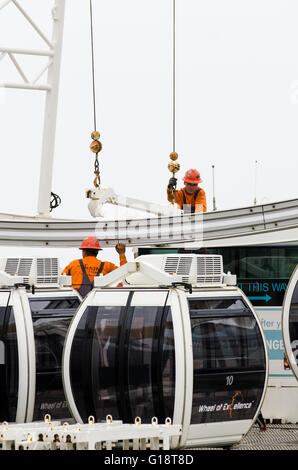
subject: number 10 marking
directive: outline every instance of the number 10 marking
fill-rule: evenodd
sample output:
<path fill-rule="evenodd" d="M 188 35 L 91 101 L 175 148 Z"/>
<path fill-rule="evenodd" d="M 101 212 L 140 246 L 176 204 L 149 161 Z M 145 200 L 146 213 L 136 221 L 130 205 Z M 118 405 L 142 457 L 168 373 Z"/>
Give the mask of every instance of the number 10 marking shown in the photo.
<path fill-rule="evenodd" d="M 226 376 L 226 384 L 227 386 L 231 386 L 233 383 L 233 377 L 232 375 L 230 376 Z"/>

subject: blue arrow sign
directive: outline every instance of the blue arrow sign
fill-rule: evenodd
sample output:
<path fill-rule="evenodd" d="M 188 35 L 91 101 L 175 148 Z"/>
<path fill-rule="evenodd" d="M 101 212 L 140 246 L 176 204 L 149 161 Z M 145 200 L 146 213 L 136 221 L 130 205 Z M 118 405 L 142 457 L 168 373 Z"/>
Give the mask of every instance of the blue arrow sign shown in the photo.
<path fill-rule="evenodd" d="M 267 303 L 270 299 L 271 300 L 272 297 L 267 294 L 265 295 L 267 296 L 248 296 L 248 299 L 253 300 L 265 300 Z"/>

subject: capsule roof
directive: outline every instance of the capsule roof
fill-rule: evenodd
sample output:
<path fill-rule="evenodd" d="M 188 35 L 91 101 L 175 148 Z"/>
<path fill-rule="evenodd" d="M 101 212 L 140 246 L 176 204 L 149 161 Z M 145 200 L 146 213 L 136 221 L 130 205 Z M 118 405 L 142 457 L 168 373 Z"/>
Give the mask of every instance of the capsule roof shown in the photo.
<path fill-rule="evenodd" d="M 104 276 L 94 278 L 94 287 L 109 287 L 118 282 L 123 282 L 123 285 L 136 286 L 151 286 L 172 285 L 176 283 L 187 283 L 194 287 L 221 287 L 225 285 L 236 285 L 236 276 L 229 273 L 225 274 L 223 270 L 223 261 L 221 255 L 172 254 L 168 255 L 144 255 L 136 258 L 134 262 L 130 262 L 122 266 L 116 270 Z"/>

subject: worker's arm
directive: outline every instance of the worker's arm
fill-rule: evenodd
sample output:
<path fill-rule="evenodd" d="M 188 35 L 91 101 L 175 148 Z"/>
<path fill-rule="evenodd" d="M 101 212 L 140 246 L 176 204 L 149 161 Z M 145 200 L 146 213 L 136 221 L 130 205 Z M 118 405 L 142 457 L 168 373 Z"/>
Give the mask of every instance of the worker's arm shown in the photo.
<path fill-rule="evenodd" d="M 125 248 L 126 250 L 125 244 L 118 243 L 116 246 L 116 251 L 118 252 L 120 259 L 120 266 L 121 266 L 127 263 L 127 260 L 125 254 Z"/>
<path fill-rule="evenodd" d="M 72 262 L 68 264 L 61 273 L 61 275 L 71 275 L 71 270 L 73 262 Z"/>
<path fill-rule="evenodd" d="M 127 260 L 125 255 L 120 255 L 120 266 L 121 266 L 127 263 Z"/>
<path fill-rule="evenodd" d="M 127 260 L 125 254 L 125 245 L 120 243 L 118 243 L 115 248 L 119 255 L 120 261 L 120 266 L 121 266 L 127 263 Z M 114 270 L 118 268 L 118 266 L 114 264 L 109 262 L 105 262 L 104 270 L 104 274 L 105 274 Z"/>
<path fill-rule="evenodd" d="M 183 202 L 183 197 L 181 191 L 182 190 L 174 190 L 174 201 L 179 207 L 181 209 L 183 205 L 182 200 Z M 167 188 L 167 198 L 169 202 L 172 202 L 172 193 L 170 188 Z"/>
<path fill-rule="evenodd" d="M 205 212 L 207 211 L 206 194 L 204 190 L 202 189 L 201 189 L 198 194 L 196 201 L 196 212 Z"/>

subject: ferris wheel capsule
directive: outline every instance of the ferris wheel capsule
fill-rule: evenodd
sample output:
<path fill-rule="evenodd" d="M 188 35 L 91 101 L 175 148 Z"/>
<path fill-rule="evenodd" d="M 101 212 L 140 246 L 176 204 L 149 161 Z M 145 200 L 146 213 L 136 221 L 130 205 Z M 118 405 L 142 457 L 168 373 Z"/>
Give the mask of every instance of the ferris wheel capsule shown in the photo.
<path fill-rule="evenodd" d="M 63 345 L 68 326 L 76 309 L 81 302 L 81 298 L 68 282 L 67 276 L 60 276 L 59 264 L 57 258 L 1 258 L 0 263 L 0 421 L 16 422 L 20 423 L 45 420 L 50 423 L 52 419 L 65 419 L 71 416 L 68 409 L 63 387 L 61 373 L 61 366 Z"/>
<path fill-rule="evenodd" d="M 152 423 L 152 417 L 160 422 L 168 421 L 182 426 L 182 436 L 172 441 L 172 447 L 221 446 L 236 444 L 247 433 L 258 416 L 264 397 L 268 375 L 268 359 L 265 338 L 257 316 L 248 299 L 238 287 L 225 284 L 223 274 L 217 272 L 221 257 L 210 255 L 145 255 L 96 281 L 93 291 L 84 299 L 71 322 L 64 345 L 63 358 L 63 378 L 65 394 L 73 417 L 77 422 L 85 423 L 91 413 L 97 422 L 109 413 L 117 420 L 121 420 L 125 423 L 133 423 L 136 415 L 144 423 Z M 117 282 L 117 272 L 124 273 L 122 288 L 111 287 L 110 280 Z M 208 274 L 198 270 L 198 266 L 208 266 Z M 194 272 L 198 276 L 194 282 Z"/>
<path fill-rule="evenodd" d="M 282 330 L 285 353 L 288 360 L 288 364 L 296 378 L 298 379 L 298 265 L 297 265 L 289 281 L 283 302 L 282 315 Z"/>

